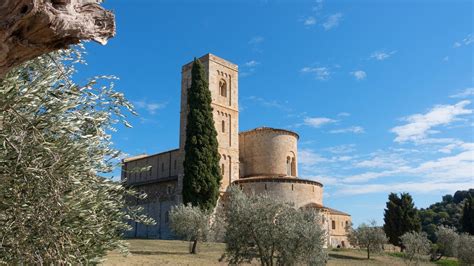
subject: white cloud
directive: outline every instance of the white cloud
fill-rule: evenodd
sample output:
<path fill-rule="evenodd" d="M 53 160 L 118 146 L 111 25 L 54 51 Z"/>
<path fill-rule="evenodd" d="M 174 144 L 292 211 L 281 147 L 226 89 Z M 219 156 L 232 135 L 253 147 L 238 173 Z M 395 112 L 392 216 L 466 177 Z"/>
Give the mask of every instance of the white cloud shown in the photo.
<path fill-rule="evenodd" d="M 314 73 L 317 80 L 328 80 L 330 77 L 331 73 L 327 67 L 305 67 L 301 69 L 301 72 L 306 73 Z"/>
<path fill-rule="evenodd" d="M 336 192 L 339 195 L 358 195 L 376 193 L 399 192 L 422 193 L 443 192 L 448 193 L 452 193 L 457 190 L 469 188 L 474 186 L 474 182 L 470 181 L 460 182 L 440 182 L 427 181 L 423 182 L 413 182 L 399 183 L 377 184 L 373 184 L 355 185 L 345 186 L 341 189 Z"/>
<path fill-rule="evenodd" d="M 311 17 L 307 17 L 304 21 L 303 24 L 306 26 L 311 26 L 316 24 L 316 19 L 314 17 L 310 16 Z"/>
<path fill-rule="evenodd" d="M 412 141 L 417 142 L 427 138 L 429 134 L 437 133 L 432 128 L 443 125 L 447 125 L 459 119 L 458 117 L 462 115 L 471 114 L 473 110 L 464 108 L 471 103 L 469 102 L 471 101 L 465 100 L 453 105 L 440 105 L 436 106 L 424 114 L 415 114 L 403 119 L 410 123 L 392 128 L 391 131 L 397 135 L 395 139 L 396 142 L 401 142 Z"/>
<path fill-rule="evenodd" d="M 310 149 L 300 149 L 298 152 L 298 161 L 303 167 L 312 166 L 323 162 L 327 162 L 328 160 L 329 159 L 325 158 L 319 154 Z"/>
<path fill-rule="evenodd" d="M 367 76 L 366 72 L 361 70 L 357 70 L 357 71 L 350 72 L 351 76 L 352 74 L 356 79 L 357 80 L 364 80 Z"/>
<path fill-rule="evenodd" d="M 449 96 L 452 98 L 467 98 L 471 96 L 474 96 L 474 88 L 466 88 L 466 89 L 456 94 Z"/>
<path fill-rule="evenodd" d="M 251 60 L 249 61 L 245 63 L 244 62 L 244 66 L 249 67 L 254 67 L 260 64 L 260 62 L 253 60 Z"/>
<path fill-rule="evenodd" d="M 358 134 L 365 133 L 365 131 L 363 127 L 359 126 L 354 126 L 350 127 L 341 129 L 332 130 L 329 132 L 335 134 L 344 133 L 353 133 Z"/>
<path fill-rule="evenodd" d="M 138 109 L 142 109 L 146 110 L 149 114 L 153 115 L 157 113 L 155 112 L 160 109 L 162 109 L 166 107 L 167 103 L 161 103 L 147 102 L 146 100 L 142 100 L 140 101 L 134 101 L 133 103 Z"/>
<path fill-rule="evenodd" d="M 342 13 L 335 13 L 337 14 L 330 15 L 327 19 L 323 24 L 323 26 L 325 30 L 329 30 L 333 28 L 338 26 L 342 18 Z"/>
<path fill-rule="evenodd" d="M 443 59 L 444 63 L 445 62 L 449 61 L 449 56 L 445 56 Z"/>
<path fill-rule="evenodd" d="M 387 59 L 392 56 L 392 55 L 396 53 L 396 51 L 392 51 L 387 53 L 388 52 L 382 51 L 374 51 L 370 56 L 371 59 L 374 59 L 378 61 L 382 61 Z"/>
<path fill-rule="evenodd" d="M 264 37 L 260 36 L 256 36 L 254 37 L 248 41 L 248 44 L 253 45 L 259 44 L 263 42 L 264 41 Z"/>
<path fill-rule="evenodd" d="M 351 115 L 350 113 L 346 112 L 341 112 L 336 115 L 342 117 L 347 117 Z"/>
<path fill-rule="evenodd" d="M 465 46 L 472 44 L 470 43 L 474 43 L 474 36 L 472 34 L 468 34 L 462 41 L 458 41 L 453 44 L 454 49 L 455 48 L 458 48 L 464 45 L 467 45 Z"/>
<path fill-rule="evenodd" d="M 304 119 L 304 124 L 311 127 L 318 128 L 324 125 L 337 122 L 337 120 L 332 119 L 324 117 L 308 117 Z"/>

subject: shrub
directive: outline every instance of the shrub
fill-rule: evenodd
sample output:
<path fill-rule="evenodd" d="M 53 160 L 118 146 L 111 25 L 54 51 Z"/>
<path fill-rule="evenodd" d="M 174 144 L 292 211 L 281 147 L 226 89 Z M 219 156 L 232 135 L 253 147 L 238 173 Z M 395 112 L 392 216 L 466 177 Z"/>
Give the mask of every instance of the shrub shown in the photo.
<path fill-rule="evenodd" d="M 461 265 L 473 265 L 474 263 L 474 236 L 467 233 L 464 233 L 459 236 L 458 249 L 458 254 L 457 258 L 461 263 Z"/>

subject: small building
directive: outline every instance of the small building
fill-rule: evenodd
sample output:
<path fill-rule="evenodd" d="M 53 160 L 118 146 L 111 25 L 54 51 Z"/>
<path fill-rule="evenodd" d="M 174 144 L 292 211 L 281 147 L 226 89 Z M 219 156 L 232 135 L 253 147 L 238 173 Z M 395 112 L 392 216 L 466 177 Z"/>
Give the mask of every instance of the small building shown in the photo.
<path fill-rule="evenodd" d="M 292 203 L 299 208 L 314 208 L 320 212 L 324 229 L 328 232 L 327 246 L 338 247 L 348 247 L 346 226 L 351 223 L 351 215 L 323 206 L 323 184 L 316 181 L 298 178 L 298 161 L 297 144 L 299 137 L 297 133 L 288 130 L 262 127 L 239 133 L 238 82 L 238 66 L 211 54 L 207 54 L 199 59 L 203 64 L 207 73 L 212 99 L 213 115 L 218 136 L 218 149 L 221 156 L 220 164 L 223 177 L 220 188 L 221 194 L 225 193 L 230 184 L 240 185 L 244 192 L 255 193 L 264 193 L 281 200 Z M 182 202 L 181 194 L 184 175 L 183 163 L 184 157 L 185 132 L 187 115 L 187 91 L 191 85 L 191 73 L 192 61 L 182 67 L 181 89 L 180 148 L 152 155 L 141 155 L 124 159 L 122 169 L 122 178 L 126 184 L 146 193 L 148 197 L 143 200 L 137 200 L 131 204 L 142 206 L 147 214 L 156 220 L 157 224 L 153 226 L 133 224 L 133 230 L 127 233 L 127 237 L 168 239 L 173 237 L 168 227 L 169 213 L 171 207 Z"/>

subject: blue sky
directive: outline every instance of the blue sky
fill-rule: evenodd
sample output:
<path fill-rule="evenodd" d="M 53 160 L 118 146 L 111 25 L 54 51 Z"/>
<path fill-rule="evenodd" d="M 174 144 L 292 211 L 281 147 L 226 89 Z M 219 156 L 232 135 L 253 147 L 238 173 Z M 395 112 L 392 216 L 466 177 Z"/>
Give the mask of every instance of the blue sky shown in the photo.
<path fill-rule="evenodd" d="M 137 0 L 133 1 L 106 1 L 105 6 L 115 12 L 117 19 L 117 36 L 104 47 L 94 43 L 86 44 L 88 65 L 82 68 L 79 78 L 102 74 L 112 74 L 121 78 L 116 83 L 116 89 L 124 92 L 137 108 L 141 116 L 131 119 L 134 129 L 121 128 L 113 136 L 116 146 L 129 154 L 154 153 L 178 147 L 180 83 L 180 65 L 207 53 L 212 53 L 239 65 L 240 115 L 240 131 L 265 126 L 290 129 L 299 133 L 299 168 L 301 177 L 323 182 L 325 186 L 324 204 L 351 213 L 356 224 L 372 219 L 382 224 L 383 210 L 389 192 L 411 192 L 418 207 L 426 207 L 445 194 L 474 187 L 473 54 L 473 2 L 466 1 L 360 1 L 356 4 L 352 1 L 201 1 L 176 1 Z"/>

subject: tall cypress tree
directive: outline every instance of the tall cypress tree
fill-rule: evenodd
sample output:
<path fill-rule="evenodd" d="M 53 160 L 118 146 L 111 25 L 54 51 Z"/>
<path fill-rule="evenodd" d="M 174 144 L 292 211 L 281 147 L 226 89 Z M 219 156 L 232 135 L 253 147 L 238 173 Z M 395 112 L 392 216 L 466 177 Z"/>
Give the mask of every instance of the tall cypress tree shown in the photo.
<path fill-rule="evenodd" d="M 463 231 L 468 233 L 472 235 L 474 235 L 474 198 L 470 196 L 469 197 L 465 199 L 462 216 L 460 221 L 462 228 Z"/>
<path fill-rule="evenodd" d="M 407 232 L 414 231 L 419 232 L 421 229 L 421 224 L 417 209 L 415 208 L 412 197 L 409 193 L 402 193 L 400 197 L 396 193 L 391 193 L 388 198 L 384 215 L 384 230 L 389 239 L 389 242 L 394 245 L 399 246 L 401 245 L 400 236 Z"/>
<path fill-rule="evenodd" d="M 183 191 L 183 200 L 185 204 L 190 203 L 194 206 L 198 206 L 204 209 L 211 209 L 215 207 L 219 196 L 219 190 L 220 182 L 222 178 L 220 173 L 217 134 L 213 118 L 211 103 L 212 99 L 204 68 L 200 61 L 195 58 L 192 69 L 192 80 L 191 87 L 188 91 L 188 109 L 186 131 L 184 170 Z"/>

